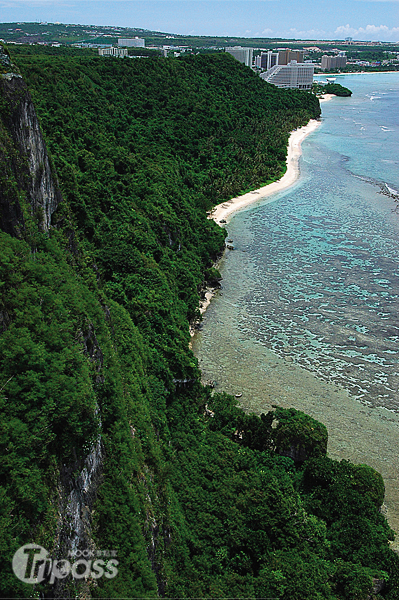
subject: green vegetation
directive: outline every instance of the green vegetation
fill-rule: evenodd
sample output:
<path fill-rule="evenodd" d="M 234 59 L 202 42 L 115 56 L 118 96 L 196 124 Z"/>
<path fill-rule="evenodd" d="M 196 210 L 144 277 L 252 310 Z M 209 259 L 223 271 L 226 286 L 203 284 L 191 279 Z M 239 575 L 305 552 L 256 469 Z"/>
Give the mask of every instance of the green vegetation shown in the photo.
<path fill-rule="evenodd" d="M 55 42 L 65 44 L 86 42 L 99 43 L 115 43 L 118 37 L 128 38 L 138 36 L 146 39 L 146 45 L 183 45 L 193 48 L 223 48 L 232 45 L 256 46 L 268 44 L 274 46 L 281 44 L 281 38 L 245 38 L 209 36 L 186 36 L 177 34 L 154 31 L 137 28 L 69 24 L 53 23 L 0 23 L 0 37 L 7 42 L 25 43 L 48 43 Z M 299 42 L 295 40 L 295 45 Z"/>
<path fill-rule="evenodd" d="M 328 94 L 332 94 L 338 96 L 344 97 L 348 97 L 352 95 L 352 91 L 345 87 L 339 84 L 335 83 L 328 83 L 324 85 L 315 83 L 313 85 L 313 90 L 317 95 Z"/>
<path fill-rule="evenodd" d="M 152 49 L 129 49 L 129 55 L 149 56 L 159 52 L 166 45 L 172 48 L 171 53 L 179 48 L 184 52 L 196 54 L 207 54 L 211 52 L 224 52 L 225 47 L 238 45 L 253 48 L 255 54 L 265 50 L 276 50 L 280 48 L 305 49 L 305 59 L 311 59 L 315 64 L 316 73 L 322 73 L 319 67 L 323 54 L 336 55 L 336 50 L 345 51 L 349 62 L 345 68 L 333 72 L 366 72 L 393 71 L 399 69 L 398 48 L 394 43 L 368 42 L 346 42 L 337 40 L 325 41 L 272 38 L 254 38 L 219 36 L 195 36 L 153 31 L 139 28 L 51 23 L 39 23 L 0 23 L 0 39 L 10 44 L 19 44 L 46 45 L 56 44 L 55 52 L 62 52 L 73 45 L 102 44 L 117 44 L 118 37 L 131 38 L 136 36 L 145 39 L 145 44 Z M 373 61 L 375 66 L 357 65 L 354 61 Z"/>
<path fill-rule="evenodd" d="M 0 43 L 0 75 L 5 74 L 13 70 L 18 73 L 19 72 L 17 68 L 11 61 L 10 55 L 7 48 L 6 48 L 4 44 Z"/>
<path fill-rule="evenodd" d="M 324 87 L 323 92 L 329 94 L 333 94 L 337 96 L 346 97 L 351 96 L 352 94 L 351 90 L 339 84 L 335 83 L 327 83 Z"/>
<path fill-rule="evenodd" d="M 83 51 L 55 55 L 45 50 L 20 47 L 10 52 L 29 86 L 64 199 L 53 216 L 50 233 L 41 231 L 41 215 L 29 211 L 27 165 L 15 142 L 16 113 L 25 96 L 20 90 L 11 103 L 0 96 L 0 197 L 4 220 L 7 200 L 16 215 L 12 233 L 1 232 L 0 379 L 0 543 L 3 561 L 0 588 L 3 597 L 32 597 L 32 586 L 18 582 L 10 570 L 11 559 L 18 546 L 35 541 L 61 559 L 66 534 L 61 525 L 65 480 L 74 488 L 88 452 L 101 436 L 103 464 L 97 497 L 90 516 L 95 547 L 116 550 L 120 569 L 115 579 L 101 578 L 90 584 L 92 598 L 156 597 L 263 598 L 350 600 L 368 598 L 375 578 L 383 583 L 379 598 L 398 599 L 398 556 L 388 548 L 392 533 L 380 511 L 384 490 L 380 475 L 369 467 L 334 461 L 326 457 L 327 433 L 324 426 L 298 411 L 279 408 L 261 417 L 244 413 L 230 396 L 202 387 L 196 359 L 189 349 L 188 321 L 198 317 L 198 292 L 205 281 L 216 283 L 220 276 L 212 264 L 224 246 L 224 232 L 205 214 L 214 204 L 282 175 L 289 132 L 321 114 L 314 94 L 271 87 L 227 54 L 168 59 L 124 60 L 96 57 Z M 76 597 L 80 583 L 75 581 L 62 595 Z M 34 591 L 52 594 L 44 582 Z"/>
<path fill-rule="evenodd" d="M 121 37 L 133 37 L 143 35 L 145 30 L 141 29 L 104 26 L 80 25 L 72 24 L 28 22 L 24 23 L 10 22 L 12 23 L 0 23 L 0 37 L 6 42 L 28 44 L 35 44 L 39 43 L 44 44 L 55 42 L 65 44 L 80 42 L 89 38 L 91 42 L 98 37 L 107 35 L 107 39 Z"/>

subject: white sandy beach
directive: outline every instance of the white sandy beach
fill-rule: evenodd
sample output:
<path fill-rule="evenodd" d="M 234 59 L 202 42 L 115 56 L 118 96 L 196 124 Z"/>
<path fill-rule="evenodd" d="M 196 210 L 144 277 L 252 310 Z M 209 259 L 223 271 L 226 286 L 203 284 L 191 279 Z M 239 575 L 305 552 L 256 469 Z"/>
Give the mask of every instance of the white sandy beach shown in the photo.
<path fill-rule="evenodd" d="M 311 120 L 307 125 L 292 132 L 289 139 L 287 155 L 287 170 L 280 180 L 276 181 L 256 190 L 217 205 L 212 211 L 208 218 L 215 220 L 219 225 L 223 219 L 226 223 L 228 218 L 232 214 L 256 201 L 270 197 L 270 202 L 275 193 L 287 188 L 293 184 L 299 177 L 299 159 L 301 155 L 301 144 L 303 140 L 319 126 L 321 122 L 316 120 Z M 200 303 L 199 310 L 202 315 L 208 307 L 216 290 L 210 287 L 205 290 L 205 297 Z M 190 328 L 190 333 L 192 337 L 195 333 L 195 323 Z"/>
<path fill-rule="evenodd" d="M 330 100 L 335 97 L 336 97 L 335 94 L 325 94 L 319 97 L 319 102 L 322 103 Z"/>
<path fill-rule="evenodd" d="M 315 120 L 310 120 L 307 125 L 292 132 L 289 139 L 287 157 L 287 169 L 284 175 L 278 180 L 267 185 L 238 197 L 232 199 L 215 206 L 208 218 L 215 220 L 219 225 L 222 220 L 227 221 L 232 214 L 258 200 L 267 198 L 291 186 L 299 178 L 299 159 L 301 155 L 301 144 L 303 140 L 319 126 L 322 122 Z"/>
<path fill-rule="evenodd" d="M 299 178 L 299 159 L 301 155 L 301 142 L 320 125 L 322 121 L 310 120 L 307 125 L 292 132 L 289 139 L 287 154 L 287 169 L 284 175 L 277 181 L 243 195 L 217 205 L 211 212 L 208 218 L 215 220 L 219 225 L 223 219 L 226 223 L 229 216 L 238 211 L 259 200 L 263 200 L 270 197 L 270 202 L 274 194 L 291 186 Z M 201 315 L 206 311 L 216 290 L 210 287 L 205 290 L 205 297 L 200 303 L 199 310 Z M 335 96 L 331 94 L 326 94 L 319 99 L 320 102 L 328 101 Z M 195 335 L 195 324 L 189 327 L 191 336 Z"/>
<path fill-rule="evenodd" d="M 292 132 L 289 138 L 287 156 L 287 169 L 284 175 L 278 180 L 260 188 L 215 206 L 208 218 L 215 220 L 219 225 L 222 219 L 227 222 L 228 218 L 232 214 L 256 201 L 270 197 L 276 193 L 289 187 L 299 178 L 299 159 L 301 155 L 301 142 L 320 125 L 322 121 L 310 120 L 307 125 Z M 320 104 L 330 100 L 336 95 L 330 94 L 325 94 L 319 98 Z"/>

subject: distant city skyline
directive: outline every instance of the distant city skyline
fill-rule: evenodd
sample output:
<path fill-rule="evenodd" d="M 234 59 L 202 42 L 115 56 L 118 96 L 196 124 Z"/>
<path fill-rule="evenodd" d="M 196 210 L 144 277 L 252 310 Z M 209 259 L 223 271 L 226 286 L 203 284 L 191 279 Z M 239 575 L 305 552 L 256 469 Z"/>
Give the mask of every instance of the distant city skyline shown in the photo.
<path fill-rule="evenodd" d="M 192 35 L 251 37 L 274 37 L 304 39 L 344 39 L 351 36 L 354 40 L 389 41 L 399 41 L 399 0 L 219 0 L 215 1 L 199 0 L 85 0 L 78 2 L 71 0 L 0 0 L 0 22 L 42 21 L 94 25 L 107 25 L 142 28 L 175 34 Z"/>

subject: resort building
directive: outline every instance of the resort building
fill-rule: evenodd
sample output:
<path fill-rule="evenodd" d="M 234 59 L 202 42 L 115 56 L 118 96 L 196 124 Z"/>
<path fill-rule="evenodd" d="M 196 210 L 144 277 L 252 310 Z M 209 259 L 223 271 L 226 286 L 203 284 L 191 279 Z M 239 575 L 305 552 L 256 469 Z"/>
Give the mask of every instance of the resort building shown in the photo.
<path fill-rule="evenodd" d="M 338 56 L 333 56 L 323 55 L 321 62 L 321 69 L 326 70 L 341 69 L 345 67 L 347 63 L 347 58 L 345 52 L 339 52 Z"/>
<path fill-rule="evenodd" d="M 304 51 L 296 50 L 284 49 L 286 50 L 278 50 L 278 62 L 275 64 L 282 65 L 288 65 L 290 62 L 295 61 L 298 63 L 304 63 Z"/>
<path fill-rule="evenodd" d="M 253 59 L 253 48 L 246 48 L 239 46 L 233 47 L 225 47 L 225 51 L 232 55 L 235 59 L 247 66 L 252 67 Z"/>
<path fill-rule="evenodd" d="M 145 47 L 145 39 L 144 39 L 136 37 L 134 38 L 127 38 L 129 39 L 119 38 L 118 41 L 118 46 L 121 47 Z"/>
<path fill-rule="evenodd" d="M 267 70 L 279 63 L 278 62 L 278 53 L 274 53 L 271 51 L 263 52 L 255 58 L 255 66 L 260 69 Z"/>
<path fill-rule="evenodd" d="M 122 58 L 126 56 L 128 56 L 128 52 L 127 48 L 106 47 L 108 48 L 98 48 L 98 52 L 100 56 L 114 56 Z"/>
<path fill-rule="evenodd" d="M 261 74 L 260 77 L 269 83 L 281 88 L 296 88 L 304 90 L 309 90 L 312 88 L 314 71 L 314 65 L 306 63 L 298 63 L 294 60 L 287 65 L 276 65 L 274 66 L 266 72 Z"/>

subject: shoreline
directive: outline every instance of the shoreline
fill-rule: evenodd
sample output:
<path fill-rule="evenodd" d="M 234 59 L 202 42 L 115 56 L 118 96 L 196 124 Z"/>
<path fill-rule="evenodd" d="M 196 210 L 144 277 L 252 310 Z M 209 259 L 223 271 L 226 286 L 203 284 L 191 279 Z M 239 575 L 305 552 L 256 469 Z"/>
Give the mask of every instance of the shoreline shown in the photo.
<path fill-rule="evenodd" d="M 312 119 L 307 125 L 293 131 L 289 137 L 286 163 L 287 169 L 283 176 L 278 180 L 260 188 L 224 202 L 214 207 L 208 217 L 221 226 L 227 223 L 227 217 L 238 211 L 247 207 L 255 202 L 272 196 L 278 192 L 288 188 L 298 180 L 300 174 L 299 167 L 299 159 L 302 154 L 301 145 L 303 140 L 321 125 L 321 121 Z M 199 303 L 199 310 L 201 317 L 189 325 L 189 330 L 191 338 L 195 335 L 202 317 L 219 287 L 212 288 L 208 286 L 203 290 L 204 296 Z M 318 99 L 322 103 L 330 100 L 335 96 L 332 94 L 326 94 Z M 219 263 L 215 263 L 215 268 Z"/>
<path fill-rule="evenodd" d="M 302 153 L 301 148 L 301 144 L 303 140 L 320 126 L 321 122 L 312 118 L 307 125 L 293 131 L 289 138 L 286 163 L 287 167 L 286 171 L 282 177 L 278 180 L 269 184 L 240 196 L 233 198 L 218 205 L 213 208 L 208 218 L 213 220 L 220 225 L 227 223 L 227 217 L 259 200 L 267 198 L 293 185 L 298 179 L 300 174 L 299 169 L 299 159 Z M 331 95 L 329 94 L 320 101 L 328 101 Z"/>
<path fill-rule="evenodd" d="M 399 73 L 399 70 L 395 70 L 393 71 L 355 71 L 351 72 L 331 73 L 316 73 L 315 72 L 314 77 L 323 77 L 327 76 L 332 77 L 336 77 L 350 75 L 355 75 L 374 74 Z"/>
<path fill-rule="evenodd" d="M 203 336 L 194 337 L 194 352 L 199 362 L 203 382 L 214 381 L 220 391 L 233 395 L 239 391 L 242 395 L 240 405 L 246 412 L 259 414 L 270 409 L 276 397 L 281 399 L 277 403 L 288 408 L 293 406 L 328 426 L 329 436 L 328 454 L 336 460 L 348 459 L 354 464 L 368 464 L 383 475 L 386 492 L 381 510 L 388 520 L 390 527 L 397 532 L 396 541 L 389 544 L 391 548 L 399 553 L 399 506 L 397 456 L 394 452 L 387 453 L 386 448 L 392 447 L 399 426 L 398 415 L 383 407 L 364 406 L 345 389 L 328 381 L 321 379 L 292 362 L 290 357 L 276 355 L 262 346 L 256 339 L 250 340 L 237 328 L 235 337 L 230 335 L 235 309 L 236 295 L 231 298 L 226 291 L 218 306 L 218 320 L 214 314 L 209 315 L 211 331 L 215 328 L 220 336 L 216 344 L 216 357 L 207 362 L 198 352 Z M 265 360 L 259 360 L 259 348 L 265 356 Z M 231 208 L 231 215 L 242 207 Z M 209 353 L 209 347 L 205 345 L 202 352 Z M 254 195 L 253 203 L 262 198 Z M 240 371 L 236 365 L 239 361 L 242 365 Z M 248 380 L 248 372 L 254 376 Z M 206 340 L 207 330 L 205 325 L 204 330 Z M 216 369 L 215 364 L 222 366 Z"/>

